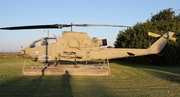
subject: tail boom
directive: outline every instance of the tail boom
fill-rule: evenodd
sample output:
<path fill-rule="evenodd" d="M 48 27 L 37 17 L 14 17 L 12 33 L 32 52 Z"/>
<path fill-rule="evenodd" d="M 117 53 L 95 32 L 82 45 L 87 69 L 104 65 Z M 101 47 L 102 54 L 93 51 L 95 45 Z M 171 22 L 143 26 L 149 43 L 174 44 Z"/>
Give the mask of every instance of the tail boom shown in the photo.
<path fill-rule="evenodd" d="M 110 49 L 112 48 L 102 50 L 101 53 L 101 57 L 104 59 L 108 58 L 109 59 L 117 58 L 130 57 L 139 56 L 150 55 L 159 53 L 165 46 L 169 40 L 173 40 L 176 38 L 172 37 L 174 33 L 175 32 L 168 32 L 166 33 L 159 38 L 155 43 L 148 48 L 146 49 L 133 49 L 125 48 L 121 49 L 123 48 L 119 49 Z"/>

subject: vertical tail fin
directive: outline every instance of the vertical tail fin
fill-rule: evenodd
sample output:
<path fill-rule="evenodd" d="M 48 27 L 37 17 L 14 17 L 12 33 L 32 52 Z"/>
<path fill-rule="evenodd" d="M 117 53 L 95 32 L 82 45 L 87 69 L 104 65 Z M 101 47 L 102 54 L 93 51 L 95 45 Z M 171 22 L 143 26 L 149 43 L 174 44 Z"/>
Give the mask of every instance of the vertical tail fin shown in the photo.
<path fill-rule="evenodd" d="M 155 53 L 155 54 L 160 52 L 162 50 L 169 40 L 176 40 L 174 39 L 176 38 L 172 37 L 174 33 L 175 32 L 168 32 L 166 33 L 159 38 L 153 45 L 148 48 L 148 51 L 149 49 L 151 53 Z"/>

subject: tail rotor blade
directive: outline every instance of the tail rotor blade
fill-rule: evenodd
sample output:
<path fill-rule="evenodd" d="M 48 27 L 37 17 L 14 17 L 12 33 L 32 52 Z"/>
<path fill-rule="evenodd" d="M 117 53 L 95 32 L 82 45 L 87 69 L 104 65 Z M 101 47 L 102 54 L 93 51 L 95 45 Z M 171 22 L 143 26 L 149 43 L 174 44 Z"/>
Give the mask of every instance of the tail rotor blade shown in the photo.
<path fill-rule="evenodd" d="M 148 35 L 151 36 L 156 37 L 160 37 L 161 35 L 155 33 L 149 32 L 148 31 Z"/>

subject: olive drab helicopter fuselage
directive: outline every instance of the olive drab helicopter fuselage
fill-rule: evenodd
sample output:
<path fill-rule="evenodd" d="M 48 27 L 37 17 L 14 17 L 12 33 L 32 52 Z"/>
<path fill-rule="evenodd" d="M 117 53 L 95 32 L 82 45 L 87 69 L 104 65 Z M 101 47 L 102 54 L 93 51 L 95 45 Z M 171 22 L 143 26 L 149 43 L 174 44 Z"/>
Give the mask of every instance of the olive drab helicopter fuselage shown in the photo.
<path fill-rule="evenodd" d="M 31 45 L 21 50 L 21 54 L 25 55 L 35 61 L 42 61 L 42 62 L 46 61 L 46 57 L 48 61 L 56 61 L 60 60 L 71 61 L 88 61 L 101 59 L 105 59 L 104 56 L 99 57 L 101 56 L 97 53 L 102 49 L 98 48 L 101 46 L 106 46 L 107 44 L 107 43 L 106 39 L 98 39 L 95 37 L 92 38 L 92 39 L 86 34 L 88 33 L 81 32 L 65 31 L 61 34 L 64 36 L 60 37 L 45 37 L 37 40 L 31 43 Z"/>
<path fill-rule="evenodd" d="M 51 25 L 42 25 L 26 26 L 10 27 L 0 28 L 0 29 L 5 30 L 12 30 L 33 29 L 37 29 L 52 28 L 56 28 L 71 27 L 71 31 L 66 31 L 62 32 L 62 37 L 56 37 L 58 36 L 52 37 L 44 37 L 32 42 L 28 47 L 24 48 L 21 50 L 21 54 L 33 60 L 33 61 L 44 62 L 48 62 L 52 61 L 56 62 L 61 60 L 68 61 L 77 61 L 75 62 L 81 61 L 85 61 L 104 60 L 109 59 L 120 58 L 136 56 L 141 56 L 155 54 L 159 53 L 164 47 L 167 44 L 168 40 L 174 40 L 175 38 L 171 36 L 175 33 L 171 32 L 167 32 L 163 35 L 162 36 L 151 32 L 148 33 L 148 35 L 156 37 L 160 37 L 157 41 L 148 48 L 146 49 L 141 49 L 121 48 L 101 48 L 101 46 L 107 46 L 107 40 L 105 39 L 99 39 L 95 37 L 92 38 L 87 35 L 87 33 L 83 32 L 76 32 L 72 31 L 72 26 L 84 26 L 82 27 L 91 26 L 102 26 L 123 27 L 131 27 L 129 26 L 109 25 L 88 24 L 69 24 L 71 25 L 65 24 L 55 24 Z"/>

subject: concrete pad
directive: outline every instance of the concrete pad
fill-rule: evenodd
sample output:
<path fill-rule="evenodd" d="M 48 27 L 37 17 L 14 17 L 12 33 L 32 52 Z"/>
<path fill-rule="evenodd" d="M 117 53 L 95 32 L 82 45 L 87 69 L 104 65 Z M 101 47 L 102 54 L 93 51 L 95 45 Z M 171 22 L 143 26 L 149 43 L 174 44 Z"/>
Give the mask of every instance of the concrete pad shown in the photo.
<path fill-rule="evenodd" d="M 79 65 L 79 68 L 74 67 L 74 65 L 59 65 L 55 67 L 56 66 L 50 66 L 44 67 L 46 66 L 35 66 L 30 69 L 24 69 L 23 74 L 23 75 L 28 76 L 38 76 L 53 75 L 73 75 L 88 76 L 107 76 L 111 73 L 109 73 L 109 68 L 105 65 L 94 65 L 90 64 L 88 65 Z"/>

